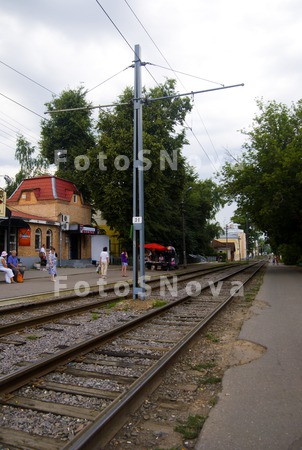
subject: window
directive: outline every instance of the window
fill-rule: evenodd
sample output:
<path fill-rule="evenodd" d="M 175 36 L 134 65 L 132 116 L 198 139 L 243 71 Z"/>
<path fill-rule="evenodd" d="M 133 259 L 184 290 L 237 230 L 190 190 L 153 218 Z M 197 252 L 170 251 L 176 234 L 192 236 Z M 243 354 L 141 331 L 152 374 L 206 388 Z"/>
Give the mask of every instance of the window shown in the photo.
<path fill-rule="evenodd" d="M 49 228 L 46 233 L 46 249 L 50 249 L 50 248 L 52 245 L 52 234 L 53 234 L 51 230 Z"/>
<path fill-rule="evenodd" d="M 36 250 L 40 250 L 40 249 L 42 245 L 42 232 L 40 228 L 37 228 L 35 232 L 35 248 Z"/>
<path fill-rule="evenodd" d="M 22 194 L 21 198 L 27 201 L 30 201 L 31 197 L 31 192 L 27 192 L 29 191 L 25 192 L 22 192 Z"/>
<path fill-rule="evenodd" d="M 73 202 L 76 203 L 77 203 L 77 196 L 75 193 L 73 196 Z"/>

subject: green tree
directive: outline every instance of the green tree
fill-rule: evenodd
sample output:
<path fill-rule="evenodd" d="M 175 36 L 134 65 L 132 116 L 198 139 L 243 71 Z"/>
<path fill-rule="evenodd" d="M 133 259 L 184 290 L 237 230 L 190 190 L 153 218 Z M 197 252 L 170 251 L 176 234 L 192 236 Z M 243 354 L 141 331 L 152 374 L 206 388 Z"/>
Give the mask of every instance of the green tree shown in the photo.
<path fill-rule="evenodd" d="M 188 199 L 186 215 L 188 236 L 187 251 L 201 252 L 214 236 L 218 226 L 207 224 L 217 210 L 220 197 L 216 186 L 212 181 L 201 182 L 182 154 L 183 147 L 187 142 L 183 125 L 186 115 L 191 109 L 190 98 L 161 98 L 175 95 L 175 80 L 167 80 L 165 83 L 150 90 L 143 89 L 143 97 L 147 99 L 143 106 L 143 128 L 144 168 L 145 236 L 147 242 L 155 241 L 182 249 L 182 203 L 186 187 L 191 186 L 192 192 Z M 100 208 L 105 219 L 111 227 L 119 231 L 121 238 L 128 240 L 133 213 L 132 199 L 133 195 L 133 90 L 127 87 L 117 101 L 117 105 L 113 110 L 100 112 L 98 125 L 99 139 L 96 147 L 89 152 L 91 164 L 86 174 L 87 185 L 93 180 L 93 202 Z"/>
<path fill-rule="evenodd" d="M 268 235 L 273 251 L 278 252 L 279 246 L 294 246 L 299 248 L 302 255 L 302 198 L 300 194 L 302 185 L 302 100 L 290 107 L 272 100 L 266 104 L 260 99 L 256 102 L 261 113 L 255 116 L 252 127 L 250 131 L 244 131 L 248 139 L 244 145 L 245 150 L 241 158 L 234 164 L 227 163 L 223 168 L 221 176 L 227 200 L 236 200 L 241 216 L 248 215 L 254 225 Z"/>
<path fill-rule="evenodd" d="M 63 91 L 59 97 L 53 97 L 52 101 L 46 104 L 48 111 L 54 111 L 49 114 L 49 119 L 42 121 L 41 132 L 41 154 L 52 164 L 57 164 L 56 175 L 69 180 L 75 183 L 87 201 L 91 199 L 89 187 L 86 186 L 85 175 L 85 165 L 87 162 L 87 154 L 89 149 L 95 146 L 95 137 L 93 133 L 93 127 L 91 105 L 85 98 L 86 92 L 83 87 L 73 90 L 69 90 Z M 60 110 L 69 110 L 69 111 L 53 112 Z"/>
<path fill-rule="evenodd" d="M 9 177 L 5 177 L 7 195 L 10 196 L 21 182 L 25 179 L 41 175 L 45 173 L 49 167 L 48 160 L 41 155 L 36 148 L 29 143 L 22 135 L 18 135 L 16 144 L 15 159 L 19 162 L 20 166 L 20 171 L 16 174 L 15 179 Z"/>
<path fill-rule="evenodd" d="M 95 210 L 100 210 L 108 225 L 116 230 L 125 242 L 129 239 L 129 232 L 132 221 L 133 173 L 133 88 L 126 88 L 120 96 L 114 108 L 100 110 L 96 129 L 94 131 L 91 113 L 91 105 L 87 102 L 85 89 L 67 90 L 46 105 L 51 114 L 49 119 L 42 122 L 41 154 L 52 163 L 59 161 L 55 174 L 74 182 L 82 192 L 87 200 L 91 201 Z M 168 80 L 161 85 L 149 90 L 143 89 L 143 126 L 144 170 L 145 186 L 144 190 L 145 206 L 145 227 L 146 241 L 156 241 L 177 246 L 181 250 L 182 234 L 182 215 L 181 206 L 183 194 L 186 186 L 193 186 L 195 193 L 192 197 L 192 205 L 188 210 L 188 250 L 206 246 L 205 241 L 214 233 L 215 225 L 207 224 L 213 213 L 211 207 L 216 208 L 218 191 L 213 183 L 206 182 L 203 186 L 181 152 L 187 142 L 183 125 L 186 115 L 191 109 L 190 99 L 186 97 L 166 98 L 175 94 L 175 80 Z"/>
<path fill-rule="evenodd" d="M 144 97 L 150 99 L 143 106 L 143 144 L 145 160 L 144 164 L 145 227 L 146 241 L 167 241 L 179 233 L 180 224 L 179 207 L 185 183 L 195 179 L 188 166 L 182 154 L 182 148 L 186 141 L 184 130 L 176 127 L 183 125 L 186 113 L 192 109 L 188 98 L 165 99 L 156 101 L 151 99 L 174 94 L 174 80 L 167 80 L 166 83 L 148 91 L 144 90 Z M 103 214 L 109 225 L 119 231 L 122 237 L 126 238 L 129 234 L 130 227 L 132 220 L 132 195 L 133 133 L 133 92 L 132 88 L 126 88 L 118 100 L 118 104 L 113 110 L 100 112 L 98 126 L 99 138 L 97 146 L 89 152 L 91 164 L 87 174 L 87 184 L 93 176 L 93 198 L 96 205 L 100 205 Z M 100 161 L 104 167 L 100 170 Z M 170 164 L 166 161 L 170 158 Z M 125 162 L 124 170 L 121 170 Z"/>
<path fill-rule="evenodd" d="M 196 180 L 192 185 L 192 189 L 187 194 L 184 203 L 187 247 L 188 251 L 194 254 L 200 254 L 207 255 L 211 253 L 210 246 L 210 242 L 221 232 L 220 225 L 213 220 L 221 205 L 221 190 L 212 180 L 209 179 L 205 180 Z"/>

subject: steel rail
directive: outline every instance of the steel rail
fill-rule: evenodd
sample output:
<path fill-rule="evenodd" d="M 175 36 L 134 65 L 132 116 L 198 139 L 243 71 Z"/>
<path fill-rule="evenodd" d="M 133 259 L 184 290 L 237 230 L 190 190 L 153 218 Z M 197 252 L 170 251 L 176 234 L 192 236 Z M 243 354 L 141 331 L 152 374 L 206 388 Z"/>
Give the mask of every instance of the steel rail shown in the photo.
<path fill-rule="evenodd" d="M 142 402 L 141 398 L 146 392 L 151 393 L 159 384 L 158 374 L 162 373 L 173 359 L 194 337 L 236 294 L 241 287 L 234 292 L 196 325 L 184 336 L 180 339 L 178 343 L 156 362 L 154 366 L 150 367 L 141 378 L 137 379 L 130 387 L 128 392 L 122 395 L 115 400 L 99 415 L 97 420 L 78 434 L 73 440 L 66 444 L 62 443 L 58 448 L 66 450 L 85 449 L 89 450 L 105 448 L 107 444 L 121 427 L 131 412 L 137 409 Z M 170 309 L 191 297 L 190 295 L 186 295 L 154 311 L 150 311 L 142 316 L 124 324 L 97 337 L 71 347 L 41 361 L 38 361 L 31 366 L 20 370 L 0 379 L 0 393 L 4 394 L 9 393 L 24 385 L 38 376 L 46 375 L 59 365 L 61 365 L 89 352 L 101 344 L 115 337 L 138 327 L 141 323 Z M 246 270 L 251 269 L 255 266 L 253 271 L 243 283 L 245 285 L 263 265 L 249 265 L 231 274 L 225 275 L 215 282 L 232 277 L 237 274 Z M 200 290 L 204 291 L 210 287 L 206 286 Z"/>
<path fill-rule="evenodd" d="M 83 312 L 88 311 L 92 308 L 103 306 L 113 301 L 122 301 L 121 297 L 116 296 L 115 298 L 100 300 L 86 304 L 72 307 L 64 310 L 45 314 L 38 317 L 34 317 L 12 322 L 14 323 L 5 324 L 0 326 L 0 337 L 28 327 L 39 325 L 65 316 L 66 315 L 74 315 Z M 48 300 L 44 303 L 40 304 L 30 304 L 28 309 L 38 309 L 45 306 L 52 305 L 55 303 L 62 303 L 66 301 L 70 301 L 80 298 L 73 294 L 72 296 L 64 297 L 59 299 L 55 298 L 54 300 Z M 181 279 L 179 280 L 182 282 L 195 277 L 201 273 L 205 275 L 219 271 L 222 268 L 215 268 L 209 270 L 203 269 L 180 275 Z M 18 312 L 22 312 L 27 307 L 24 304 L 15 308 L 9 308 L 4 311 L 7 314 L 12 314 Z M 104 292 L 108 294 L 114 291 L 114 287 L 108 287 Z M 154 283 L 156 289 L 158 280 L 149 280 L 149 285 Z M 100 291 L 95 291 L 89 293 L 89 296 L 97 295 Z M 165 275 L 168 279 L 173 277 L 173 275 Z M 133 283 L 129 283 L 130 288 Z M 225 271 L 231 267 L 227 267 Z"/>
<path fill-rule="evenodd" d="M 74 294 L 63 295 L 59 297 L 53 297 L 43 300 L 38 303 L 34 302 L 30 303 L 29 302 L 6 307 L 0 307 L 1 315 L 8 314 L 21 311 L 25 309 L 27 310 L 32 309 L 37 309 L 41 307 L 80 298 L 76 294 L 72 293 Z M 204 273 L 205 274 L 222 270 L 226 270 L 233 266 L 231 265 L 221 265 L 218 267 L 208 267 L 198 268 L 194 270 L 186 271 L 185 272 L 181 271 L 169 272 L 169 274 L 165 273 L 165 275 L 158 275 L 150 280 L 149 279 L 149 283 L 155 283 L 159 281 L 161 276 L 166 276 L 167 278 L 171 278 L 176 275 L 181 278 L 190 275 L 195 275 Z M 29 299 L 29 301 L 34 300 L 38 296 L 42 296 L 50 294 L 48 293 L 35 293 L 35 294 L 18 297 L 18 299 L 23 298 Z M 109 293 L 114 291 L 114 284 L 118 281 L 112 281 L 105 289 L 104 287 L 104 292 Z M 94 289 L 87 293 L 86 297 L 99 295 L 99 289 Z M 130 287 L 133 283 L 127 281 Z M 68 289 L 62 293 L 70 291 L 72 289 Z M 146 275 L 146 279 L 150 276 Z M 95 284 L 91 287 L 94 288 Z M 73 274 L 68 276 L 74 276 Z M 10 300 L 9 298 L 4 300 Z"/>
<path fill-rule="evenodd" d="M 150 394 L 158 382 L 154 379 L 161 374 L 185 346 L 236 296 L 241 287 L 237 289 L 200 322 L 169 351 L 150 368 L 146 371 L 144 375 L 134 382 L 130 389 L 124 394 L 117 398 L 100 416 L 92 425 L 87 427 L 70 442 L 64 446 L 62 450 L 102 450 L 114 436 L 118 430 L 117 427 L 121 429 L 121 421 L 127 414 L 127 416 L 137 408 L 138 401 L 137 397 L 145 388 Z M 247 284 L 264 265 L 259 265 L 242 285 Z"/>
<path fill-rule="evenodd" d="M 68 363 L 80 355 L 83 355 L 89 352 L 99 345 L 124 332 L 136 327 L 145 321 L 181 303 L 190 296 L 186 295 L 163 306 L 154 310 L 141 315 L 140 317 L 133 319 L 126 323 L 102 333 L 98 336 L 89 339 L 85 341 L 62 350 L 54 355 L 45 358 L 19 370 L 13 373 L 0 378 L 0 395 L 6 394 L 24 385 L 33 379 L 51 372 L 56 366 Z M 218 280 L 220 281 L 229 277 L 246 270 L 253 265 L 249 265 L 231 274 L 225 275 Z M 200 290 L 203 291 L 209 287 L 205 287 Z"/>

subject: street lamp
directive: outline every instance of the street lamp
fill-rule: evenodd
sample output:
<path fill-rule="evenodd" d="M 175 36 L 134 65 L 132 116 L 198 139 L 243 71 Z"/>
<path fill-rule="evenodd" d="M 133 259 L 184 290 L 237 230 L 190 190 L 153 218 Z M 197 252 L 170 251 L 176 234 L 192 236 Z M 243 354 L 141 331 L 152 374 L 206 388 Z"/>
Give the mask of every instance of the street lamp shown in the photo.
<path fill-rule="evenodd" d="M 182 207 L 182 226 L 183 244 L 183 263 L 185 269 L 187 266 L 186 247 L 186 242 L 185 223 L 185 210 L 184 206 L 185 194 L 193 188 L 190 186 L 184 191 L 182 201 L 181 203 Z"/>

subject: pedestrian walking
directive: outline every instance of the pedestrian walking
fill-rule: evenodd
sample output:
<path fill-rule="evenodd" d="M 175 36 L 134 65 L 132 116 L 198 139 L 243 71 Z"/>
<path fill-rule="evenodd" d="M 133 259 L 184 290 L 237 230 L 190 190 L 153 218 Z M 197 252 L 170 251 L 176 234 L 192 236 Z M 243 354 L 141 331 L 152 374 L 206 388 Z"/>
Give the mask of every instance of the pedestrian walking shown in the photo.
<path fill-rule="evenodd" d="M 41 246 L 39 254 L 40 260 L 40 270 L 45 271 L 46 271 L 47 259 L 46 248 L 45 244 L 42 244 L 42 248 Z"/>
<path fill-rule="evenodd" d="M 128 258 L 128 254 L 125 248 L 122 252 L 121 255 L 122 273 L 122 275 L 123 277 L 127 277 Z"/>
<path fill-rule="evenodd" d="M 107 250 L 107 247 L 104 247 L 102 253 L 101 251 L 99 265 L 101 269 L 101 277 L 103 278 L 107 278 L 107 273 L 109 262 L 109 254 Z"/>

